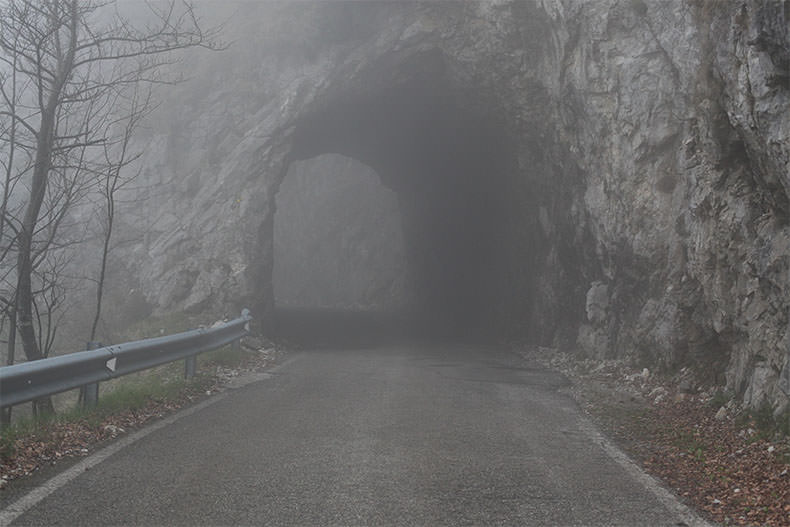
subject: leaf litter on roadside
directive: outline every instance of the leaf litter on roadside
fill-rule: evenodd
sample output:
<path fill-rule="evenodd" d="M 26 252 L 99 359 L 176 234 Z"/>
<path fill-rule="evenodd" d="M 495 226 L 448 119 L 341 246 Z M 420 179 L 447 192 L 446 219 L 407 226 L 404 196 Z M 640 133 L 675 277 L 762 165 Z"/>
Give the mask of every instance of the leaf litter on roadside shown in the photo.
<path fill-rule="evenodd" d="M 714 387 L 703 389 L 690 381 L 692 373 L 684 368 L 675 377 L 661 377 L 647 370 L 629 367 L 623 360 L 584 360 L 546 348 L 522 349 L 522 355 L 566 374 L 573 382 L 572 394 L 596 423 L 651 474 L 656 477 L 684 501 L 711 519 L 723 525 L 790 526 L 790 438 L 761 431 L 759 418 L 732 402 L 726 405 L 717 403 L 718 390 Z"/>

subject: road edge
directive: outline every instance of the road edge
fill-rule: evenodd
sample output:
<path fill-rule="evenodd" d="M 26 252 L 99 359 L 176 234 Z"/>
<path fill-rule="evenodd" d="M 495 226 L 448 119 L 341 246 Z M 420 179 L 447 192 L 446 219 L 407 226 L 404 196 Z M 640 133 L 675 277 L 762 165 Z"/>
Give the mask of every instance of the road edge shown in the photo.
<path fill-rule="evenodd" d="M 0 512 L 0 527 L 8 526 L 16 519 L 48 496 L 74 479 L 130 445 L 161 429 L 174 423 L 183 418 L 198 412 L 219 402 L 226 398 L 231 391 L 251 383 L 263 381 L 270 377 L 268 374 L 265 378 L 253 377 L 248 382 L 238 383 L 227 391 L 222 392 L 194 405 L 184 409 L 150 424 L 118 440 L 87 457 L 49 479 L 41 485 L 20 497 Z M 265 374 L 274 373 L 299 358 L 299 354 L 293 354 L 286 361 L 267 370 Z"/>
<path fill-rule="evenodd" d="M 692 508 L 685 504 L 676 496 L 662 485 L 662 483 L 646 472 L 612 441 L 603 434 L 588 417 L 582 414 L 580 428 L 592 441 L 600 446 L 609 457 L 624 469 L 629 476 L 635 480 L 655 496 L 657 500 L 669 510 L 680 518 L 687 527 L 717 527 L 718 524 L 712 523 L 702 517 Z"/>

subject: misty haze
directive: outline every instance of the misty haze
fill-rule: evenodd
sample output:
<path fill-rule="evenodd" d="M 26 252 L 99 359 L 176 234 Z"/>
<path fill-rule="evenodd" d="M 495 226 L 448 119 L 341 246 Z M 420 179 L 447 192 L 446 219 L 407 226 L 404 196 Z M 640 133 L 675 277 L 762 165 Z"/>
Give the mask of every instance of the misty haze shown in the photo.
<path fill-rule="evenodd" d="M 790 0 L 759 0 L 155 1 L 0 0 L 0 408 L 0 525 L 472 525 L 622 526 L 790 525 Z"/>

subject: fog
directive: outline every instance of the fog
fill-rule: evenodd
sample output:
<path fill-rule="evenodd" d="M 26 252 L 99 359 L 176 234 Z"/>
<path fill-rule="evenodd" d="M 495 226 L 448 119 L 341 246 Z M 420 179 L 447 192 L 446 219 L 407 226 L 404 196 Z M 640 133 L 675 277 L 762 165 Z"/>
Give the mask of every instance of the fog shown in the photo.
<path fill-rule="evenodd" d="M 626 525 L 787 524 L 790 390 L 790 1 L 502 0 L 151 1 L 0 0 L 0 342 L 17 395 L 13 419 L 48 416 L 32 435 L 21 428 L 0 437 L 0 523 L 86 525 Z M 116 344 L 197 329 L 189 347 L 179 338 L 150 339 L 144 349 Z M 62 456 L 87 456 L 47 483 Z M 87 347 L 96 353 L 66 356 Z"/>

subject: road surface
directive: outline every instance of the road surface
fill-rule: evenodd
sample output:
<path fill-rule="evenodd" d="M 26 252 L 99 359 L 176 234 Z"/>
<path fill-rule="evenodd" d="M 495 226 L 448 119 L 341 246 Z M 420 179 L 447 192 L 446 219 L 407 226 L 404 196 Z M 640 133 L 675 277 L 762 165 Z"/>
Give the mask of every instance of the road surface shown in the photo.
<path fill-rule="evenodd" d="M 596 433 L 571 399 L 558 390 L 568 385 L 564 377 L 528 363 L 511 353 L 471 346 L 437 345 L 402 345 L 372 349 L 301 351 L 266 379 L 238 389 L 119 450 L 59 488 L 16 518 L 12 525 L 464 525 L 693 525 L 696 518 L 637 470 Z"/>

